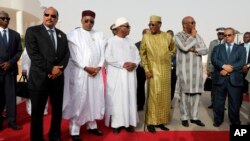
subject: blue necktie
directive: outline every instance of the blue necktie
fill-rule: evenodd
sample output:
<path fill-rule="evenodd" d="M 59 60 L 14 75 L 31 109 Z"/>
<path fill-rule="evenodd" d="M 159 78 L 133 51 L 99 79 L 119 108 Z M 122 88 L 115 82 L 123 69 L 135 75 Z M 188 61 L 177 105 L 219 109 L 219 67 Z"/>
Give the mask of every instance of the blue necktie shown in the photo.
<path fill-rule="evenodd" d="M 8 44 L 6 32 L 8 31 L 4 30 L 3 31 L 3 42 L 5 47 L 8 48 Z"/>
<path fill-rule="evenodd" d="M 48 30 L 50 34 L 50 38 L 51 38 L 54 49 L 56 50 L 55 41 L 53 34 L 54 31 L 50 29 L 51 30 Z"/>
<path fill-rule="evenodd" d="M 227 50 L 227 54 L 228 58 L 229 58 L 231 51 L 231 49 L 229 45 L 228 44 Z"/>

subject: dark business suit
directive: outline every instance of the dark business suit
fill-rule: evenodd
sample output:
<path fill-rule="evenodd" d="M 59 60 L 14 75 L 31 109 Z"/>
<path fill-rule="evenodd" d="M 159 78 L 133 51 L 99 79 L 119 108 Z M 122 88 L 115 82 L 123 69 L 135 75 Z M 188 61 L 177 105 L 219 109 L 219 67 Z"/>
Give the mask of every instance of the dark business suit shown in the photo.
<path fill-rule="evenodd" d="M 15 122 L 16 122 L 16 98 L 15 91 L 16 81 L 16 77 L 18 73 L 18 69 L 17 62 L 19 59 L 21 55 L 22 51 L 20 34 L 13 30 L 9 29 L 8 28 L 9 33 L 8 38 L 9 36 L 8 46 L 6 47 L 4 46 L 2 34 L 0 34 L 0 64 L 7 62 L 10 64 L 10 68 L 7 71 L 3 70 L 0 66 L 0 117 L 6 105 L 6 111 L 7 113 L 6 118 L 8 123 Z"/>
<path fill-rule="evenodd" d="M 145 84 L 146 78 L 144 69 L 139 64 L 136 70 L 137 78 L 137 109 L 138 111 L 143 110 L 143 109 L 145 102 Z M 141 42 L 140 41 L 135 44 L 139 51 L 140 49 L 140 44 Z"/>
<path fill-rule="evenodd" d="M 32 108 L 31 115 L 31 140 L 34 141 L 43 140 L 43 114 L 46 103 L 49 95 L 52 108 L 52 115 L 51 124 L 49 132 L 49 137 L 52 138 L 56 137 L 60 137 L 61 124 L 62 112 L 63 92 L 64 82 L 64 74 L 61 75 L 55 79 L 51 79 L 47 76 L 51 73 L 53 66 L 63 66 L 62 72 L 66 67 L 68 62 L 69 56 L 69 52 L 67 40 L 66 35 L 60 30 L 56 29 L 57 45 L 57 51 L 54 47 L 51 39 L 47 30 L 44 25 L 37 25 L 27 29 L 25 37 L 25 45 L 29 56 L 31 60 L 31 65 L 29 75 L 29 80 L 28 84 L 30 91 L 30 95 Z"/>
<path fill-rule="evenodd" d="M 214 66 L 214 71 L 212 79 L 213 85 L 214 99 L 213 104 L 214 104 L 213 108 L 214 114 L 214 123 L 218 125 L 222 124 L 224 120 L 224 110 L 225 100 L 226 98 L 225 93 L 229 94 L 228 95 L 228 111 L 229 117 L 231 124 L 240 124 L 239 111 L 240 113 L 240 99 L 242 91 L 244 76 L 243 78 L 242 68 L 245 63 L 246 57 L 246 51 L 244 47 L 236 44 L 234 44 L 231 52 L 229 57 L 227 57 L 226 47 L 225 44 L 222 44 L 217 46 L 213 49 L 212 56 L 212 63 Z M 224 77 L 220 75 L 220 70 L 221 72 L 223 64 L 229 64 L 233 66 L 234 70 L 229 75 L 225 76 Z"/>

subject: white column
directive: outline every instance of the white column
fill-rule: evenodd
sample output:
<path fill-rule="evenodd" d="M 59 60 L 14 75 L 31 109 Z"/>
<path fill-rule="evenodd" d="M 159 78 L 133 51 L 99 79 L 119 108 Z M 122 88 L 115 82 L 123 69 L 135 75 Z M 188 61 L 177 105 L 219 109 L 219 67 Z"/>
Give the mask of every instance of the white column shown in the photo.
<path fill-rule="evenodd" d="M 23 26 L 24 28 L 23 23 L 23 11 L 17 11 L 16 14 L 16 29 L 18 33 L 19 31 L 20 35 L 24 35 L 24 33 Z"/>

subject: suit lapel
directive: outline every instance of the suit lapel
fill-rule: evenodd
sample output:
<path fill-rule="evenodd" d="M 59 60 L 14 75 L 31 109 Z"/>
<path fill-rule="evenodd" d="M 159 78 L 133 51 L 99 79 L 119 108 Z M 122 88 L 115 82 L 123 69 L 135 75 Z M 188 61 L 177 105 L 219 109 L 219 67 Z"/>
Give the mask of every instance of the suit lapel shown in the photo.
<path fill-rule="evenodd" d="M 55 53 L 55 48 L 54 50 L 53 44 L 51 40 L 50 36 L 47 30 L 44 26 L 45 25 L 41 25 L 42 31 L 41 31 L 43 36 L 45 36 L 46 40 L 47 40 L 49 45 L 48 48 L 48 49 L 54 53 Z"/>

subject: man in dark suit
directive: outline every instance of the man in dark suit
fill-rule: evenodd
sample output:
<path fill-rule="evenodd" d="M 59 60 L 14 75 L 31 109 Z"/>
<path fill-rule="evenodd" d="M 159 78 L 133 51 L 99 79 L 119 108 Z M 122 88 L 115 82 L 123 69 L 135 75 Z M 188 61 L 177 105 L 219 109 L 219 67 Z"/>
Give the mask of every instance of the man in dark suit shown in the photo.
<path fill-rule="evenodd" d="M 16 81 L 16 77 L 18 73 L 17 61 L 18 61 L 21 55 L 22 51 L 20 34 L 13 30 L 8 28 L 9 23 L 10 19 L 9 14 L 4 11 L 0 11 L 0 64 L 0 129 L 2 128 L 2 124 L 3 120 L 2 114 L 4 110 L 4 109 L 6 105 L 6 117 L 8 124 L 8 126 L 15 130 L 17 130 L 22 129 L 16 123 L 16 98 L 15 91 Z"/>
<path fill-rule="evenodd" d="M 235 35 L 235 30 L 232 28 L 226 28 L 224 32 L 224 44 L 219 45 L 214 48 L 212 54 L 212 63 L 214 67 L 214 71 L 212 79 L 213 83 L 213 89 L 214 97 L 213 101 L 214 125 L 215 127 L 219 127 L 223 123 L 224 119 L 224 112 L 225 100 L 226 98 L 225 93 L 229 94 L 228 95 L 228 109 L 229 119 L 231 123 L 237 125 L 242 124 L 239 117 L 240 107 L 240 99 L 242 91 L 243 83 L 243 79 L 242 67 L 244 66 L 246 59 L 246 49 L 242 46 L 238 45 L 234 43 Z"/>
<path fill-rule="evenodd" d="M 138 65 L 137 70 L 136 68 L 137 80 L 137 109 L 138 111 L 142 111 L 145 103 L 145 83 L 146 79 L 145 72 L 142 66 Z M 149 33 L 151 31 L 148 29 L 144 29 L 142 33 L 143 34 Z M 140 49 L 140 47 L 141 41 L 140 41 L 135 44 L 139 51 Z"/>
<path fill-rule="evenodd" d="M 50 97 L 50 102 L 52 109 L 52 113 L 51 124 L 49 132 L 49 137 L 50 141 L 60 141 L 61 130 L 62 108 L 63 99 L 64 77 L 63 72 L 68 63 L 69 55 L 69 51 L 68 47 L 67 38 L 65 34 L 61 31 L 55 27 L 58 20 L 58 12 L 54 7 L 50 7 L 45 9 L 43 19 L 43 24 L 35 26 L 29 27 L 26 32 L 25 41 L 25 45 L 29 56 L 31 60 L 31 65 L 29 75 L 29 79 L 28 86 L 30 90 L 31 106 L 32 108 L 31 115 L 30 141 L 43 141 L 43 114 L 46 103 L 49 95 Z"/>

